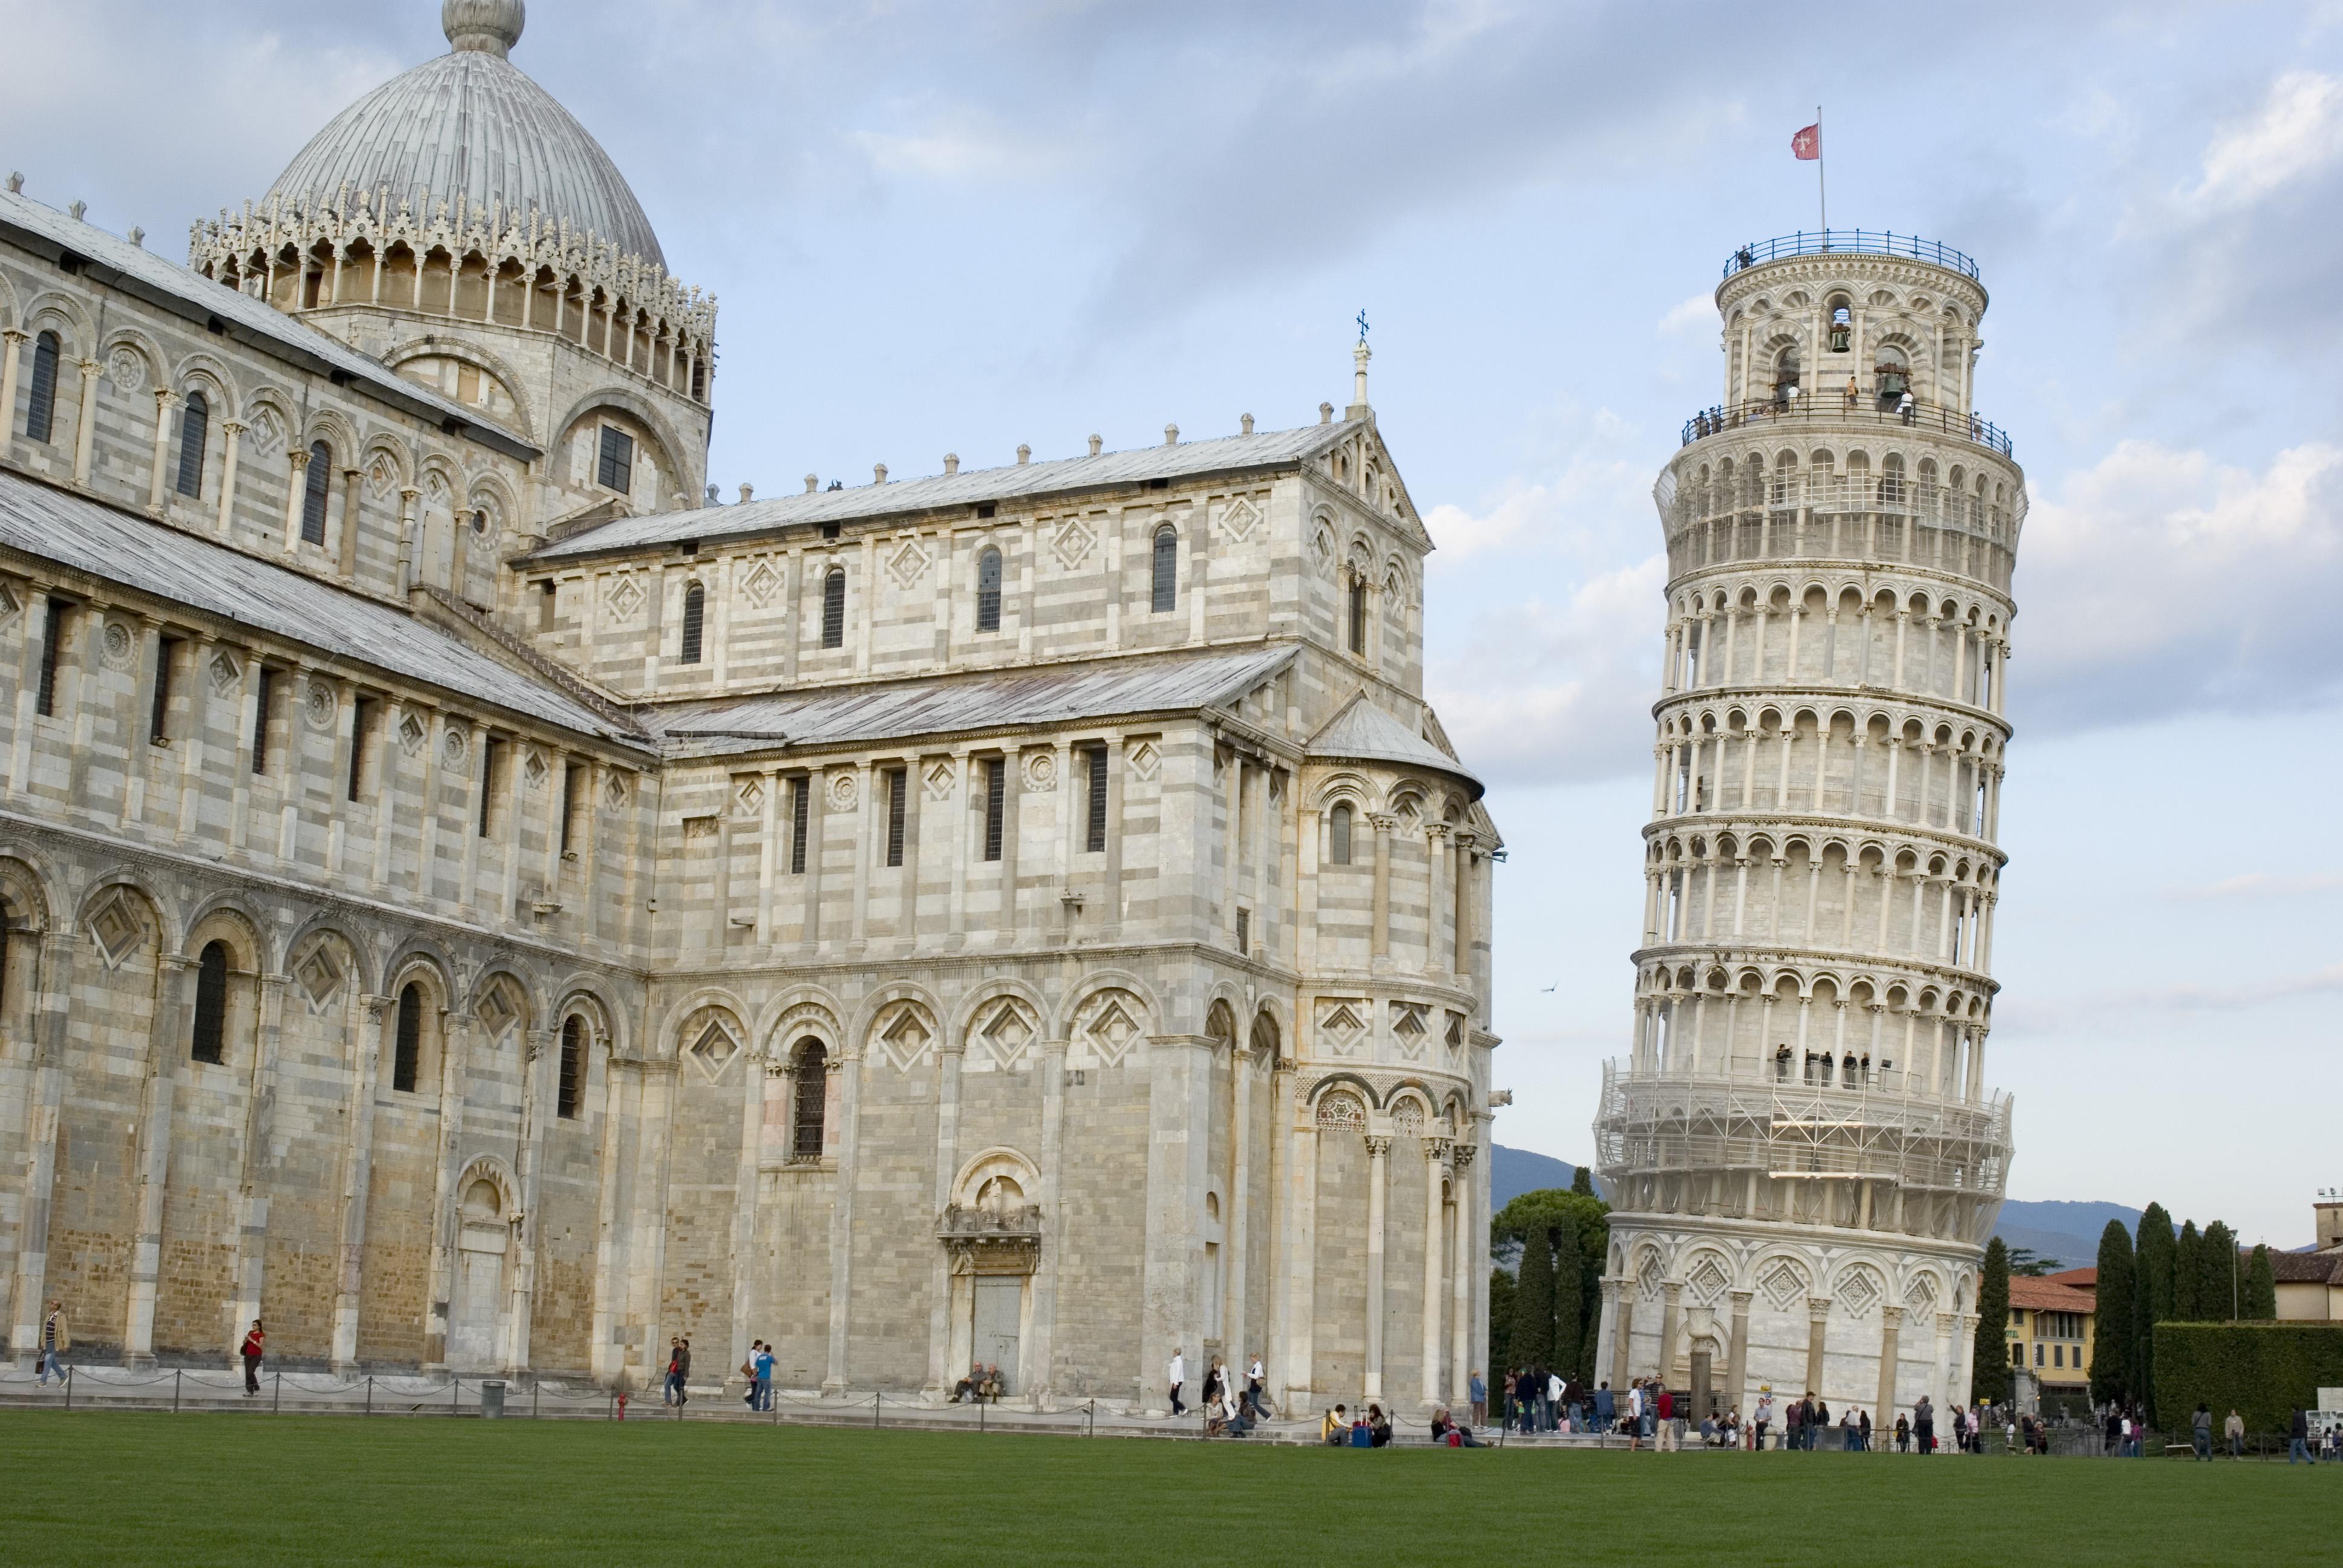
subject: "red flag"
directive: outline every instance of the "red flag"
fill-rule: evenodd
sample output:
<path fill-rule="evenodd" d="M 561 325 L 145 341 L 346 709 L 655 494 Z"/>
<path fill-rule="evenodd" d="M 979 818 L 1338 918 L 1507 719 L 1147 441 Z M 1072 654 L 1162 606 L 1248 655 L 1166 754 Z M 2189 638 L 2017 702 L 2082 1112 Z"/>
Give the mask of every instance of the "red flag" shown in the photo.
<path fill-rule="evenodd" d="M 1792 141 L 1794 157 L 1802 161 L 1814 161 L 1821 156 L 1819 122 L 1795 132 Z"/>

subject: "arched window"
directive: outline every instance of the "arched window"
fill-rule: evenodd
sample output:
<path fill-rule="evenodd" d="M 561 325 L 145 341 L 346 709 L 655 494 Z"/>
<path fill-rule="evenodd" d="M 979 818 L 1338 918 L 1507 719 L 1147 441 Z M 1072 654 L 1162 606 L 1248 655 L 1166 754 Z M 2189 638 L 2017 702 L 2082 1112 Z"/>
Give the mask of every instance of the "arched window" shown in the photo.
<path fill-rule="evenodd" d="M 793 1070 L 794 1111 L 790 1158 L 794 1161 L 819 1161 L 823 1150 L 827 1065 L 827 1049 L 819 1041 L 809 1040 L 800 1042 Z"/>
<path fill-rule="evenodd" d="M 191 1054 L 196 1060 L 216 1064 L 223 1061 L 228 994 L 229 960 L 226 944 L 216 940 L 206 945 L 199 955 Z"/>
<path fill-rule="evenodd" d="M 703 640 L 705 594 L 703 585 L 693 583 L 687 587 L 684 596 L 679 661 L 687 665 L 696 665 L 701 661 Z"/>
<path fill-rule="evenodd" d="M 826 648 L 841 648 L 843 642 L 846 600 L 846 575 L 843 568 L 832 568 L 825 576 L 823 588 L 821 646 Z"/>
<path fill-rule="evenodd" d="M 411 982 L 403 988 L 397 1000 L 392 1088 L 398 1092 L 415 1092 L 419 1070 L 422 1023 L 425 1002 L 418 985 Z"/>
<path fill-rule="evenodd" d="M 1367 619 L 1367 586 L 1363 578 L 1353 576 L 1348 584 L 1348 624 L 1347 639 L 1349 650 L 1355 655 L 1363 655 L 1365 651 Z"/>
<path fill-rule="evenodd" d="M 326 540 L 327 516 L 332 473 L 332 455 L 330 447 L 324 441 L 317 441 L 309 447 L 309 459 L 305 477 L 306 484 L 301 519 L 301 538 L 304 542 L 322 546 Z"/>
<path fill-rule="evenodd" d="M 585 1038 L 582 1019 L 573 1014 L 563 1023 L 558 1088 L 557 1114 L 561 1119 L 574 1119 L 578 1115 L 583 1094 L 585 1073 Z"/>
<path fill-rule="evenodd" d="M 1353 863 L 1353 809 L 1349 803 L 1337 803 L 1330 814 L 1330 864 L 1348 865 Z"/>
<path fill-rule="evenodd" d="M 188 498 L 199 498 L 208 435 L 208 400 L 201 390 L 189 393 L 183 408 L 180 435 L 179 460 L 176 482 L 176 493 Z"/>
<path fill-rule="evenodd" d="M 1176 608 L 1176 575 L 1178 558 L 1178 535 L 1172 528 L 1166 526 L 1158 529 L 1153 538 L 1152 558 L 1151 610 L 1156 613 L 1171 612 Z"/>
<path fill-rule="evenodd" d="M 54 331 L 42 331 L 35 341 L 25 432 L 27 439 L 46 444 L 52 437 L 54 415 L 60 352 L 59 339 Z"/>
<path fill-rule="evenodd" d="M 1777 403 L 1788 401 L 1796 395 L 1800 383 L 1800 360 L 1796 348 L 1793 347 L 1781 350 L 1775 360 L 1775 399 Z"/>
<path fill-rule="evenodd" d="M 980 554 L 978 564 L 977 628 L 980 632 L 996 632 L 1000 629 L 1001 600 L 1001 555 L 997 548 L 988 548 Z"/>
<path fill-rule="evenodd" d="M 1832 353 L 1845 353 L 1851 351 L 1852 342 L 1851 311 L 1844 297 L 1834 297 L 1829 306 L 1828 351 Z"/>

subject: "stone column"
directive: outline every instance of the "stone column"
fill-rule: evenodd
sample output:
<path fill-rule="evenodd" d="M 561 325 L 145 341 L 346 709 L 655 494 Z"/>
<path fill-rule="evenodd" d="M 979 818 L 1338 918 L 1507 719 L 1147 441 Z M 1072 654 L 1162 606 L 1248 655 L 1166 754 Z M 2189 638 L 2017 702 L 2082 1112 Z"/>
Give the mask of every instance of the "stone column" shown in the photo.
<path fill-rule="evenodd" d="M 221 427 L 223 437 L 223 462 L 216 521 L 216 534 L 224 540 L 231 538 L 239 460 L 240 437 L 248 427 L 230 417 L 223 421 Z"/>
<path fill-rule="evenodd" d="M 1936 1344 L 1928 1392 L 1941 1424 L 1947 1422 L 1953 1336 L 1958 1325 L 1958 1314 L 1940 1311 L 1936 1315 Z"/>
<path fill-rule="evenodd" d="M 1252 1347 L 1246 1311 L 1248 1293 L 1249 1216 L 1252 1207 L 1252 1152 L 1250 1105 L 1254 1083 L 1254 1057 L 1248 1041 L 1241 1038 L 1233 1043 L 1232 1059 L 1231 1180 L 1226 1209 L 1226 1277 L 1222 1312 L 1223 1337 L 1232 1368 L 1241 1373 Z"/>
<path fill-rule="evenodd" d="M 751 1322 L 759 1316 L 760 1304 L 758 1285 L 762 1274 L 758 1241 L 761 1156 L 763 1142 L 767 1078 L 779 1064 L 769 1063 L 762 1050 L 752 1048 L 744 1053 L 739 1144 L 736 1164 L 732 1246 L 732 1294 L 727 1369 L 739 1366 L 749 1358 Z"/>
<path fill-rule="evenodd" d="M 1973 1389 L 1976 1331 L 1980 1318 L 1974 1312 L 1960 1314 L 1957 1322 L 1957 1339 L 1954 1366 L 1955 1380 L 1950 1392 L 1960 1404 L 1967 1405 L 1973 1402 Z M 1993 1397 L 2006 1398 L 2007 1390 L 1998 1390 Z"/>
<path fill-rule="evenodd" d="M 157 517 L 162 514 L 169 487 L 167 478 L 171 412 L 180 402 L 177 394 L 166 386 L 154 390 L 156 412 L 150 465 L 150 481 L 147 510 Z M 0 413 L 0 418 L 13 418 L 12 413 Z"/>
<path fill-rule="evenodd" d="M 863 1041 L 857 1038 L 847 1041 L 837 1070 L 842 1072 L 835 1190 L 829 1241 L 830 1285 L 829 1310 L 827 1369 L 823 1387 L 825 1394 L 842 1395 L 849 1386 L 848 1358 L 855 1187 L 859 1170 L 860 1077 L 864 1057 Z"/>
<path fill-rule="evenodd" d="M 1382 1399 L 1384 1342 L 1386 1161 L 1392 1140 L 1387 1136 L 1369 1135 L 1365 1141 L 1369 1160 L 1364 1396 L 1371 1400 Z M 1378 865 L 1383 863 L 1384 841 L 1379 828 Z"/>
<path fill-rule="evenodd" d="M 1040 1202 L 1042 1235 L 1031 1290 L 1032 1344 L 1022 1352 L 1034 1404 L 1043 1410 L 1053 1406 L 1055 1299 L 1062 1242 L 1061 1224 L 1066 1040 L 1049 1040 L 1042 1046 L 1042 1125 Z"/>
<path fill-rule="evenodd" d="M 1876 1397 L 1872 1413 L 1875 1434 L 1892 1428 L 1897 1407 L 1897 1372 L 1900 1331 L 1904 1309 L 1894 1305 L 1884 1305 L 1882 1338 Z"/>
<path fill-rule="evenodd" d="M 0 459 L 12 458 L 15 435 L 15 406 L 19 386 L 21 357 L 30 335 L 17 327 L 0 331 Z"/>
<path fill-rule="evenodd" d="M 1390 912 L 1391 834 L 1397 819 L 1386 814 L 1373 813 L 1369 818 L 1375 833 L 1373 890 L 1373 962 L 1378 969 L 1388 964 L 1390 954 Z"/>
<path fill-rule="evenodd" d="M 1453 1220 L 1451 1273 L 1452 1347 L 1449 1387 L 1452 1399 L 1466 1399 L 1473 1365 L 1472 1304 L 1477 1274 L 1473 1244 L 1476 1212 L 1470 1173 L 1477 1150 L 1470 1141 L 1461 1141 L 1453 1147 L 1451 1188 Z"/>
<path fill-rule="evenodd" d="M 1284 1231 L 1286 1256 L 1282 1282 L 1287 1292 L 1282 1351 L 1272 1348 L 1283 1368 L 1282 1410 L 1306 1402 L 1314 1386 L 1315 1239 L 1317 1229 L 1317 1172 L 1322 1135 L 1307 1106 L 1298 1103 L 1292 1108 L 1284 1134 L 1291 1145 L 1287 1199 L 1292 1214 Z"/>
<path fill-rule="evenodd" d="M 345 1127 L 340 1188 L 337 1285 L 332 1317 L 329 1365 L 337 1373 L 356 1371 L 363 1276 L 363 1255 L 369 1195 L 371 1138 L 376 1085 L 381 1059 L 395 1049 L 396 1008 L 393 997 L 366 994 L 356 996 L 345 1020 L 349 1039 L 348 1105 Z"/>
<path fill-rule="evenodd" d="M 288 556 L 295 555 L 301 541 L 301 530 L 306 501 L 306 474 L 313 457 L 307 448 L 299 445 L 297 438 L 288 437 L 288 493 L 284 521 L 283 551 Z"/>
<path fill-rule="evenodd" d="M 290 977 L 281 974 L 258 975 L 256 999 L 258 1013 L 243 1136 L 244 1146 L 238 1198 L 237 1257 L 234 1275 L 237 1296 L 228 1325 L 228 1339 L 221 1347 L 227 1365 L 234 1366 L 236 1348 L 252 1320 L 260 1317 L 264 1294 L 273 1160 L 268 1152 L 275 1112 L 277 1065 L 280 1051 L 284 992 Z"/>
<path fill-rule="evenodd" d="M 104 367 L 100 361 L 84 358 L 77 362 L 80 382 L 74 474 L 74 483 L 78 487 L 87 487 L 92 470 L 96 419 L 97 387 Z"/>
<path fill-rule="evenodd" d="M 1729 1409 L 1750 1407 L 1747 1387 L 1750 1309 L 1754 1292 L 1746 1290 L 1735 1290 L 1729 1292 L 1732 1304 L 1729 1333 L 1726 1402 Z"/>
<path fill-rule="evenodd" d="M 11 1352 L 19 1362 L 29 1362 L 38 1343 L 39 1325 L 45 1303 L 45 1273 L 64 1079 L 63 1066 L 78 940 L 72 929 L 53 927 L 42 934 L 38 950 L 37 1000 L 33 1027 L 23 1126 L 24 1177 L 17 1209 L 13 1310 L 10 1323 Z"/>
<path fill-rule="evenodd" d="M 1828 1398 L 1824 1384 L 1825 1346 L 1830 1300 L 1825 1297 L 1810 1297 L 1807 1302 L 1810 1321 L 1805 1374 L 1805 1388 L 1820 1397 Z"/>
<path fill-rule="evenodd" d="M 867 918 L 872 855 L 880 851 L 878 807 L 873 797 L 876 782 L 880 776 L 868 759 L 856 765 L 857 818 L 854 846 L 850 937 L 858 950 L 867 939 Z M 905 787 L 908 793 L 914 782 L 907 776 Z"/>
<path fill-rule="evenodd" d="M 1169 1410 L 1163 1374 L 1175 1347 L 1192 1349 L 1203 1365 L 1196 1292 L 1202 1255 L 1202 1213 L 1208 1165 L 1212 1041 L 1203 1036 L 1163 1035 L 1149 1039 L 1143 1064 L 1148 1076 L 1149 1125 L 1155 1130 L 1148 1144 L 1138 1386 L 1143 1409 Z"/>
<path fill-rule="evenodd" d="M 196 968 L 195 962 L 177 953 L 157 953 L 144 1098 L 137 1127 L 136 1190 L 131 1271 L 123 1343 L 126 1364 L 147 1367 L 153 1363 L 153 1331 L 159 1272 L 161 1236 L 168 1173 L 176 1080 L 186 1037 L 186 1016 Z"/>
<path fill-rule="evenodd" d="M 940 1216 L 950 1201 L 952 1181 L 956 1173 L 961 1073 L 965 1037 L 947 1023 L 938 1056 L 936 1130 L 932 1177 L 932 1211 Z M 940 1402 L 952 1387 L 951 1369 L 948 1361 L 951 1283 L 948 1260 L 942 1247 L 930 1245 L 930 1306 L 929 1368 L 923 1393 Z M 1017 1392 L 1027 1392 L 1021 1381 Z M 1012 1378 L 1019 1369 L 1010 1368 Z"/>
<path fill-rule="evenodd" d="M 1681 1322 L 1681 1298 L 1684 1286 L 1680 1282 L 1669 1281 L 1664 1283 L 1664 1314 L 1661 1339 L 1655 1367 L 1656 1375 L 1672 1386 L 1674 1359 Z"/>
<path fill-rule="evenodd" d="M 1453 882 L 1455 904 L 1453 970 L 1461 985 L 1471 988 L 1477 974 L 1473 960 L 1474 925 L 1473 848 L 1478 839 L 1473 833 L 1460 829 L 1453 833 L 1455 859 Z M 1485 1015 L 1485 1007 L 1476 1004 L 1471 1016 L 1476 1021 Z"/>
<path fill-rule="evenodd" d="M 416 507 L 421 492 L 418 487 L 408 485 L 400 487 L 397 529 L 397 590 L 404 598 L 417 581 L 416 527 Z"/>
<path fill-rule="evenodd" d="M 1438 1403 L 1442 1387 L 1441 1368 L 1443 1296 L 1443 1267 L 1446 1250 L 1444 1232 L 1444 1159 L 1452 1146 L 1450 1139 L 1426 1138 L 1421 1141 L 1426 1173 L 1426 1195 L 1423 1302 L 1422 1402 L 1427 1411 Z"/>
<path fill-rule="evenodd" d="M 1426 825 L 1427 859 L 1427 887 L 1426 924 L 1423 969 L 1433 974 L 1442 970 L 1439 919 L 1444 902 L 1453 905 L 1453 900 L 1445 897 L 1449 855 L 1448 841 L 1450 828 L 1444 821 Z"/>
<path fill-rule="evenodd" d="M 1614 1392 L 1624 1391 L 1628 1386 L 1632 1373 L 1632 1339 L 1634 1323 L 1634 1283 L 1631 1278 L 1608 1282 L 1607 1286 L 1616 1305 L 1613 1337 L 1613 1373 L 1611 1381 Z"/>
<path fill-rule="evenodd" d="M 344 488 L 340 538 L 338 543 L 338 568 L 340 576 L 347 580 L 354 580 L 357 570 L 359 537 L 361 516 L 361 468 L 350 467 L 343 470 Z"/>
<path fill-rule="evenodd" d="M 423 1360 L 427 1368 L 445 1367 L 458 1214 L 456 1184 L 464 1117 L 469 1019 L 451 1008 L 442 1011 L 438 1131 L 435 1149 L 435 1182 L 432 1209 L 430 1267 Z"/>
<path fill-rule="evenodd" d="M 604 1060 L 598 1194 L 593 1299 L 589 1348 L 590 1370 L 597 1382 L 616 1386 L 625 1379 L 625 1353 L 621 1340 L 623 1304 L 617 1269 L 622 1241 L 618 1226 L 617 1200 L 624 1155 L 625 1079 L 623 1065 L 608 1053 L 608 1042 L 598 1036 L 588 1043 L 591 1053 Z"/>

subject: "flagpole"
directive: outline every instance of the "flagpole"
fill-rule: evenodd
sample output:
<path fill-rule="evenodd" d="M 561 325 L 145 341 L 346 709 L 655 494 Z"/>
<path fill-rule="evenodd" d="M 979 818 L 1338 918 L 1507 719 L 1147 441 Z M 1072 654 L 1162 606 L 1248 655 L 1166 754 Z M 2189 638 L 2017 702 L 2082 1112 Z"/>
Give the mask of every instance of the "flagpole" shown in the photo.
<path fill-rule="evenodd" d="M 1816 158 L 1818 168 L 1818 188 L 1825 248 L 1827 244 L 1826 157 L 1822 133 L 1822 106 L 1818 104 L 1816 113 Z"/>

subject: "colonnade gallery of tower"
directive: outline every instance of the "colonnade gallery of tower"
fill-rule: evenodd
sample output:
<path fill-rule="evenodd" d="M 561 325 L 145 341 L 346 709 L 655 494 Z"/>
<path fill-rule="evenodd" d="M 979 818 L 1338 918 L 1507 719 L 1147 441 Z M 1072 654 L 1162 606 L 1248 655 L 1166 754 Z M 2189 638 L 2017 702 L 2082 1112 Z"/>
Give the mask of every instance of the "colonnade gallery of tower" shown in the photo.
<path fill-rule="evenodd" d="M 1262 1357 L 1287 1406 L 1452 1402 L 1485 1355 L 1491 1129 L 1490 871 L 1503 841 L 1421 690 L 1425 530 L 1368 406 L 1363 344 L 1351 403 L 1294 427 L 1014 461 L 718 505 L 704 471 L 715 386 L 715 301 L 676 279 L 633 192 L 589 134 L 513 64 L 521 0 L 445 0 L 450 51 L 373 91 L 321 129 L 263 197 L 194 229 L 185 266 L 22 194 L 0 193 L 0 1261 L 12 1353 L 29 1360 L 46 1302 L 63 1302 L 81 1360 L 214 1365 L 257 1316 L 281 1364 L 327 1372 L 420 1367 L 642 1386 L 684 1334 L 704 1366 L 771 1341 L 784 1389 L 939 1397 L 971 1360 L 999 1364 L 1011 1401 L 1163 1410 L 1171 1355 Z M 1806 1382 L 1857 1404 L 1946 1392 L 2008 1148 L 2007 1104 L 1982 1090 L 2008 577 L 2023 491 L 2004 444 L 1966 413 L 1981 286 L 1952 252 L 1809 254 L 1738 257 L 1724 286 L 1730 404 L 1703 417 L 1661 486 L 1673 575 L 1634 1051 L 1605 1078 L 1599 1161 L 1620 1211 L 1606 1276 L 1604 1369 L 1728 1391 Z"/>

